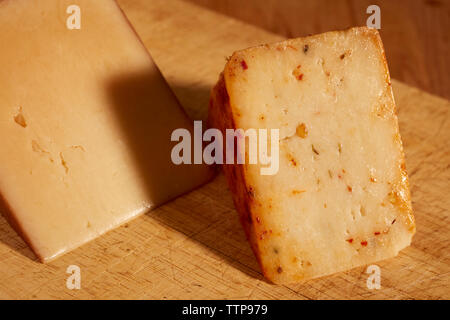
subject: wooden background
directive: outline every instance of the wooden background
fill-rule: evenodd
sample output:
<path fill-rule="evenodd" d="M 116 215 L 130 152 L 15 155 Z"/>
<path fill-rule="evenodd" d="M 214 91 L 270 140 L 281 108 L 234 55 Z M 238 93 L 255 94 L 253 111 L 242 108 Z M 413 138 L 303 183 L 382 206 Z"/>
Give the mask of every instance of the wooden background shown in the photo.
<path fill-rule="evenodd" d="M 346 28 L 350 26 L 365 25 L 367 19 L 366 8 L 373 3 L 381 8 L 381 33 L 387 56 L 392 77 L 431 93 L 450 99 L 450 0 L 314 0 L 187 0 L 228 15 L 260 27 L 288 38 Z"/>
<path fill-rule="evenodd" d="M 367 275 L 364 267 L 293 285 L 272 285 L 264 280 L 246 239 L 222 174 L 210 183 L 147 214 L 46 265 L 39 263 L 31 251 L 4 220 L 0 217 L 0 298 L 55 299 L 262 299 L 450 299 L 450 218 L 450 102 L 393 80 L 393 88 L 399 111 L 400 129 L 405 147 L 407 168 L 410 176 L 413 205 L 418 230 L 411 246 L 401 252 L 398 257 L 377 263 L 381 270 L 381 290 L 369 290 L 366 285 Z M 225 63 L 225 58 L 235 50 L 262 43 L 279 41 L 282 37 L 212 12 L 184 1 L 170 0 L 118 0 L 121 6 L 155 60 L 188 114 L 194 119 L 206 119 L 209 93 Z M 81 267 L 81 290 L 66 289 L 67 269 L 71 264 Z"/>

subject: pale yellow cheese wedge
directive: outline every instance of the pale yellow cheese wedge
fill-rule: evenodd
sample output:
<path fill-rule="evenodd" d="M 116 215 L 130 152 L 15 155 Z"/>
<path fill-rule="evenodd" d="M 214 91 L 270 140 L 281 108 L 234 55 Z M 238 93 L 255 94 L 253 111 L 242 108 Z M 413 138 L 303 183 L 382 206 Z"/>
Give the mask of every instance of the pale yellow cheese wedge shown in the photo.
<path fill-rule="evenodd" d="M 273 175 L 261 175 L 261 165 L 225 165 L 224 170 L 245 230 L 266 277 L 275 283 L 287 283 L 334 273 L 395 256 L 402 249 L 409 245 L 415 230 L 403 153 L 388 70 L 381 41 L 376 29 L 354 28 L 346 31 L 329 33 L 251 48 L 233 53 L 212 93 L 209 116 L 211 125 L 221 129 L 279 129 L 279 171 Z"/>
<path fill-rule="evenodd" d="M 204 183 L 211 177 L 211 169 L 200 165 L 173 165 L 171 159 L 171 132 L 177 128 L 191 128 L 191 124 L 144 47 L 115 2 L 111 0 L 39 0 L 9 0 L 0 2 L 0 140 L 0 195 L 3 213 L 21 234 L 42 261 L 48 261 L 167 201 Z M 82 29 L 68 29 L 67 21 L 76 11 L 66 9 L 73 4 L 79 5 Z M 77 21 L 69 20 L 71 27 Z"/>

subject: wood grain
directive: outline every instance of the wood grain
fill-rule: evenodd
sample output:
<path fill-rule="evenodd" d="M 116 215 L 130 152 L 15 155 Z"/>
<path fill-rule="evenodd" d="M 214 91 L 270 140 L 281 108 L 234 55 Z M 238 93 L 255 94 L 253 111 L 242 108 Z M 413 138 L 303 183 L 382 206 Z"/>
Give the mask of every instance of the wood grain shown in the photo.
<path fill-rule="evenodd" d="M 450 22 L 450 1 L 446 0 L 304 0 L 245 0 L 187 0 L 189 1 L 245 21 L 288 38 L 299 37 L 334 30 L 345 29 L 351 26 L 364 25 L 369 16 L 366 12 L 368 5 L 377 4 L 381 10 L 381 28 L 380 32 L 383 39 L 392 76 L 397 79 L 409 84 L 438 95 L 450 99 L 450 61 L 448 57 L 450 53 L 450 42 L 449 38 Z"/>
<path fill-rule="evenodd" d="M 449 237 L 450 177 L 450 102 L 394 81 L 394 91 L 399 109 L 400 127 L 404 142 L 418 231 L 412 245 L 395 258 L 378 263 L 382 271 L 381 290 L 367 290 L 365 268 L 359 268 L 327 277 L 289 286 L 278 286 L 267 283 L 261 276 L 259 268 L 246 240 L 222 173 L 211 183 L 155 210 L 46 265 L 38 263 L 32 253 L 4 220 L 0 218 L 0 298 L 65 299 L 260 299 L 448 299 L 450 275 Z M 159 66 L 183 105 L 193 119 L 205 119 L 210 91 L 225 63 L 225 58 L 235 50 L 260 43 L 278 41 L 280 37 L 185 2 L 173 0 L 118 0 L 121 6 Z M 82 273 L 81 290 L 67 290 L 66 285 L 68 265 L 79 265 Z"/>

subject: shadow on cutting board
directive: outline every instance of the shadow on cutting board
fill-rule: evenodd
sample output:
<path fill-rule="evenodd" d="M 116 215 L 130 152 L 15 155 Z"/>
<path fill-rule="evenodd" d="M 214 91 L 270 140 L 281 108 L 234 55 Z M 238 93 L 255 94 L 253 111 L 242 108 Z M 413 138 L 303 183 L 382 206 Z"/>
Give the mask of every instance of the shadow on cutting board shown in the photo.
<path fill-rule="evenodd" d="M 0 245 L 5 245 L 8 249 L 13 251 L 23 256 L 36 262 L 38 262 L 38 259 L 23 239 L 20 237 L 18 232 L 12 227 L 13 221 L 11 221 L 11 225 L 6 218 L 7 207 L 4 201 L 3 202 L 0 196 Z"/>
<path fill-rule="evenodd" d="M 177 170 L 172 163 L 170 156 L 171 149 L 178 142 L 170 142 L 170 136 L 173 130 L 170 122 L 160 125 L 165 121 L 163 116 L 169 111 L 164 110 L 165 102 L 161 97 L 172 98 L 174 94 L 167 86 L 162 86 L 156 74 L 148 72 L 113 79 L 108 89 L 113 107 L 117 115 L 117 120 L 122 128 L 128 147 L 132 150 L 136 165 L 143 177 L 150 198 L 159 197 L 158 190 L 162 183 L 171 183 L 174 187 L 180 179 L 189 179 L 188 176 L 175 175 L 164 172 L 168 162 L 172 171 Z M 205 247 L 220 260 L 225 262 L 250 276 L 262 279 L 257 262 L 247 242 L 223 175 L 219 175 L 216 179 L 205 186 L 167 203 L 155 211 L 150 211 L 148 215 L 159 222 L 185 235 Z M 181 103 L 186 106 L 186 113 L 196 119 L 206 119 L 210 87 L 200 85 L 184 86 L 177 84 L 173 88 Z M 191 170 L 200 170 L 201 166 L 196 165 Z M 153 142 L 151 137 L 160 134 Z M 144 135 L 147 139 L 139 139 Z M 159 154 L 155 159 L 155 152 Z M 149 114 L 148 108 L 152 110 Z"/>
<path fill-rule="evenodd" d="M 24 233 L 19 223 L 18 224 L 11 213 L 11 208 L 9 204 L 5 198 L 0 194 L 0 254 L 1 252 L 0 258 L 3 257 L 4 248 L 1 248 L 1 244 L 5 246 L 10 250 L 20 255 L 30 259 L 34 261 L 34 262 L 38 262 L 38 259 L 31 249 L 31 247 L 26 244 L 30 243 Z"/>

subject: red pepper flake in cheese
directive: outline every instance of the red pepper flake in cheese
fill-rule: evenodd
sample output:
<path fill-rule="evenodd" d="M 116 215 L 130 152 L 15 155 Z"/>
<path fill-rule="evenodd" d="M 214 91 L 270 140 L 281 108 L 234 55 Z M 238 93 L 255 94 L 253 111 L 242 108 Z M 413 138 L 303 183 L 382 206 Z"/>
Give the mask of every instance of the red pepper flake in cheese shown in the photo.
<path fill-rule="evenodd" d="M 249 186 L 247 193 L 249 196 L 249 197 L 253 198 L 254 196 L 254 190 L 252 186 Z"/>
<path fill-rule="evenodd" d="M 297 162 L 294 157 L 290 154 L 288 155 L 289 159 L 289 160 L 293 166 L 297 166 Z"/>
<path fill-rule="evenodd" d="M 303 72 L 302 74 L 300 70 L 301 66 L 302 65 L 298 65 L 292 72 L 293 76 L 298 80 L 302 80 L 303 78 Z"/>
<path fill-rule="evenodd" d="M 248 66 L 245 60 L 242 60 L 241 63 L 242 68 L 245 70 L 249 69 L 248 68 Z"/>
<path fill-rule="evenodd" d="M 379 233 L 381 232 L 374 232 L 374 236 L 375 234 L 376 236 L 381 234 Z"/>
<path fill-rule="evenodd" d="M 367 246 L 368 244 L 368 242 L 366 241 L 361 241 L 361 245 L 363 246 Z"/>
<path fill-rule="evenodd" d="M 352 192 L 352 187 L 348 186 L 347 185 L 347 190 L 350 192 Z"/>
<path fill-rule="evenodd" d="M 349 239 L 345 240 L 350 243 L 353 243 L 353 238 L 351 238 Z"/>
<path fill-rule="evenodd" d="M 260 238 L 260 240 L 263 240 L 265 237 L 267 233 L 267 230 L 265 230 L 261 233 Z"/>

